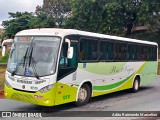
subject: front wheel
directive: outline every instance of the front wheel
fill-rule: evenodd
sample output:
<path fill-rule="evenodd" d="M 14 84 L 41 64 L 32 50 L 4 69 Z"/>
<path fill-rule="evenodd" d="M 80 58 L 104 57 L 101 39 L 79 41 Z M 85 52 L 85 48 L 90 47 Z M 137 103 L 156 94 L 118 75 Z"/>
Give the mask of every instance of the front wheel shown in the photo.
<path fill-rule="evenodd" d="M 79 89 L 78 98 L 75 104 L 78 106 L 84 105 L 87 104 L 91 96 L 91 91 L 90 87 L 86 84 L 83 84 L 85 85 L 81 85 L 83 86 Z"/>
<path fill-rule="evenodd" d="M 133 83 L 132 90 L 131 88 L 132 92 L 136 92 L 139 91 L 140 84 L 140 80 L 137 78 L 135 78 Z"/>

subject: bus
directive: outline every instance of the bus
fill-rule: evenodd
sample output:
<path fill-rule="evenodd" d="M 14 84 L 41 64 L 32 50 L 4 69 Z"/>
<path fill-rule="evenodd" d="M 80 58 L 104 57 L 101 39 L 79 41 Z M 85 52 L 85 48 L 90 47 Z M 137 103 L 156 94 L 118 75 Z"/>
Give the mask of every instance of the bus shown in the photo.
<path fill-rule="evenodd" d="M 153 81 L 157 79 L 158 53 L 158 47 L 157 43 L 121 37 L 107 35 L 71 29 L 45 28 L 39 29 L 32 29 L 20 31 L 16 34 L 11 48 L 8 62 L 5 77 L 6 81 L 4 87 L 4 93 L 6 98 L 43 106 L 53 106 L 71 102 L 75 102 L 77 106 L 86 104 L 93 97 L 127 89 L 137 92 L 140 87 L 150 85 Z"/>

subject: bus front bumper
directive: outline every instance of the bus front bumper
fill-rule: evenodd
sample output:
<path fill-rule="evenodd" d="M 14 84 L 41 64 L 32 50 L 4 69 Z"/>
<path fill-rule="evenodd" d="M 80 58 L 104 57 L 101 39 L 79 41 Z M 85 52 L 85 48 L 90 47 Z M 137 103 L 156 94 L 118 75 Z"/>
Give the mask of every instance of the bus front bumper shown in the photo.
<path fill-rule="evenodd" d="M 9 88 L 5 83 L 4 88 L 4 92 L 5 98 L 11 99 L 13 100 L 25 102 L 38 105 L 47 106 L 54 106 L 55 100 L 55 95 L 54 97 L 55 93 L 54 93 L 55 91 L 55 86 L 53 86 L 53 88 L 47 92 L 45 93 L 40 93 L 39 91 L 32 93 L 34 92 L 30 92 L 24 91 L 16 90 L 11 87 Z"/>

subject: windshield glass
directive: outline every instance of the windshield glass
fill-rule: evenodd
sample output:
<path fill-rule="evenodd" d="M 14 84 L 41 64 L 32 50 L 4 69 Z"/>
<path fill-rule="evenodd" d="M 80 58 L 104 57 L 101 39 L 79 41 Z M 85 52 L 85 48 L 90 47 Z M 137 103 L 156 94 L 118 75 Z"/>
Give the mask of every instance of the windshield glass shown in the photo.
<path fill-rule="evenodd" d="M 7 67 L 7 71 L 12 72 L 10 73 L 15 72 L 14 74 L 18 75 L 31 76 L 36 76 L 36 75 L 40 76 L 44 76 L 52 74 L 56 71 L 55 70 L 57 60 L 58 50 L 60 42 L 60 38 L 58 37 L 15 37 L 15 41 L 11 48 L 10 54 Z"/>

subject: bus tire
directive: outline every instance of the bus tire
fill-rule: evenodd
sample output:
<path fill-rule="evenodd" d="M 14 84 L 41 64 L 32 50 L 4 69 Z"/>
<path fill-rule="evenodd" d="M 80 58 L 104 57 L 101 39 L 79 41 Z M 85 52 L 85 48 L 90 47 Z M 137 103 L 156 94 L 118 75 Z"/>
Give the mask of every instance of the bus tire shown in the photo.
<path fill-rule="evenodd" d="M 140 83 L 140 81 L 138 77 L 137 76 L 134 80 L 133 85 L 131 91 L 134 92 L 134 93 L 139 91 Z"/>
<path fill-rule="evenodd" d="M 84 86 L 83 84 L 79 90 L 78 94 L 78 98 L 76 102 L 75 103 L 76 106 L 79 106 L 87 104 L 89 102 L 91 95 L 91 90 L 88 84 L 84 84 Z"/>

